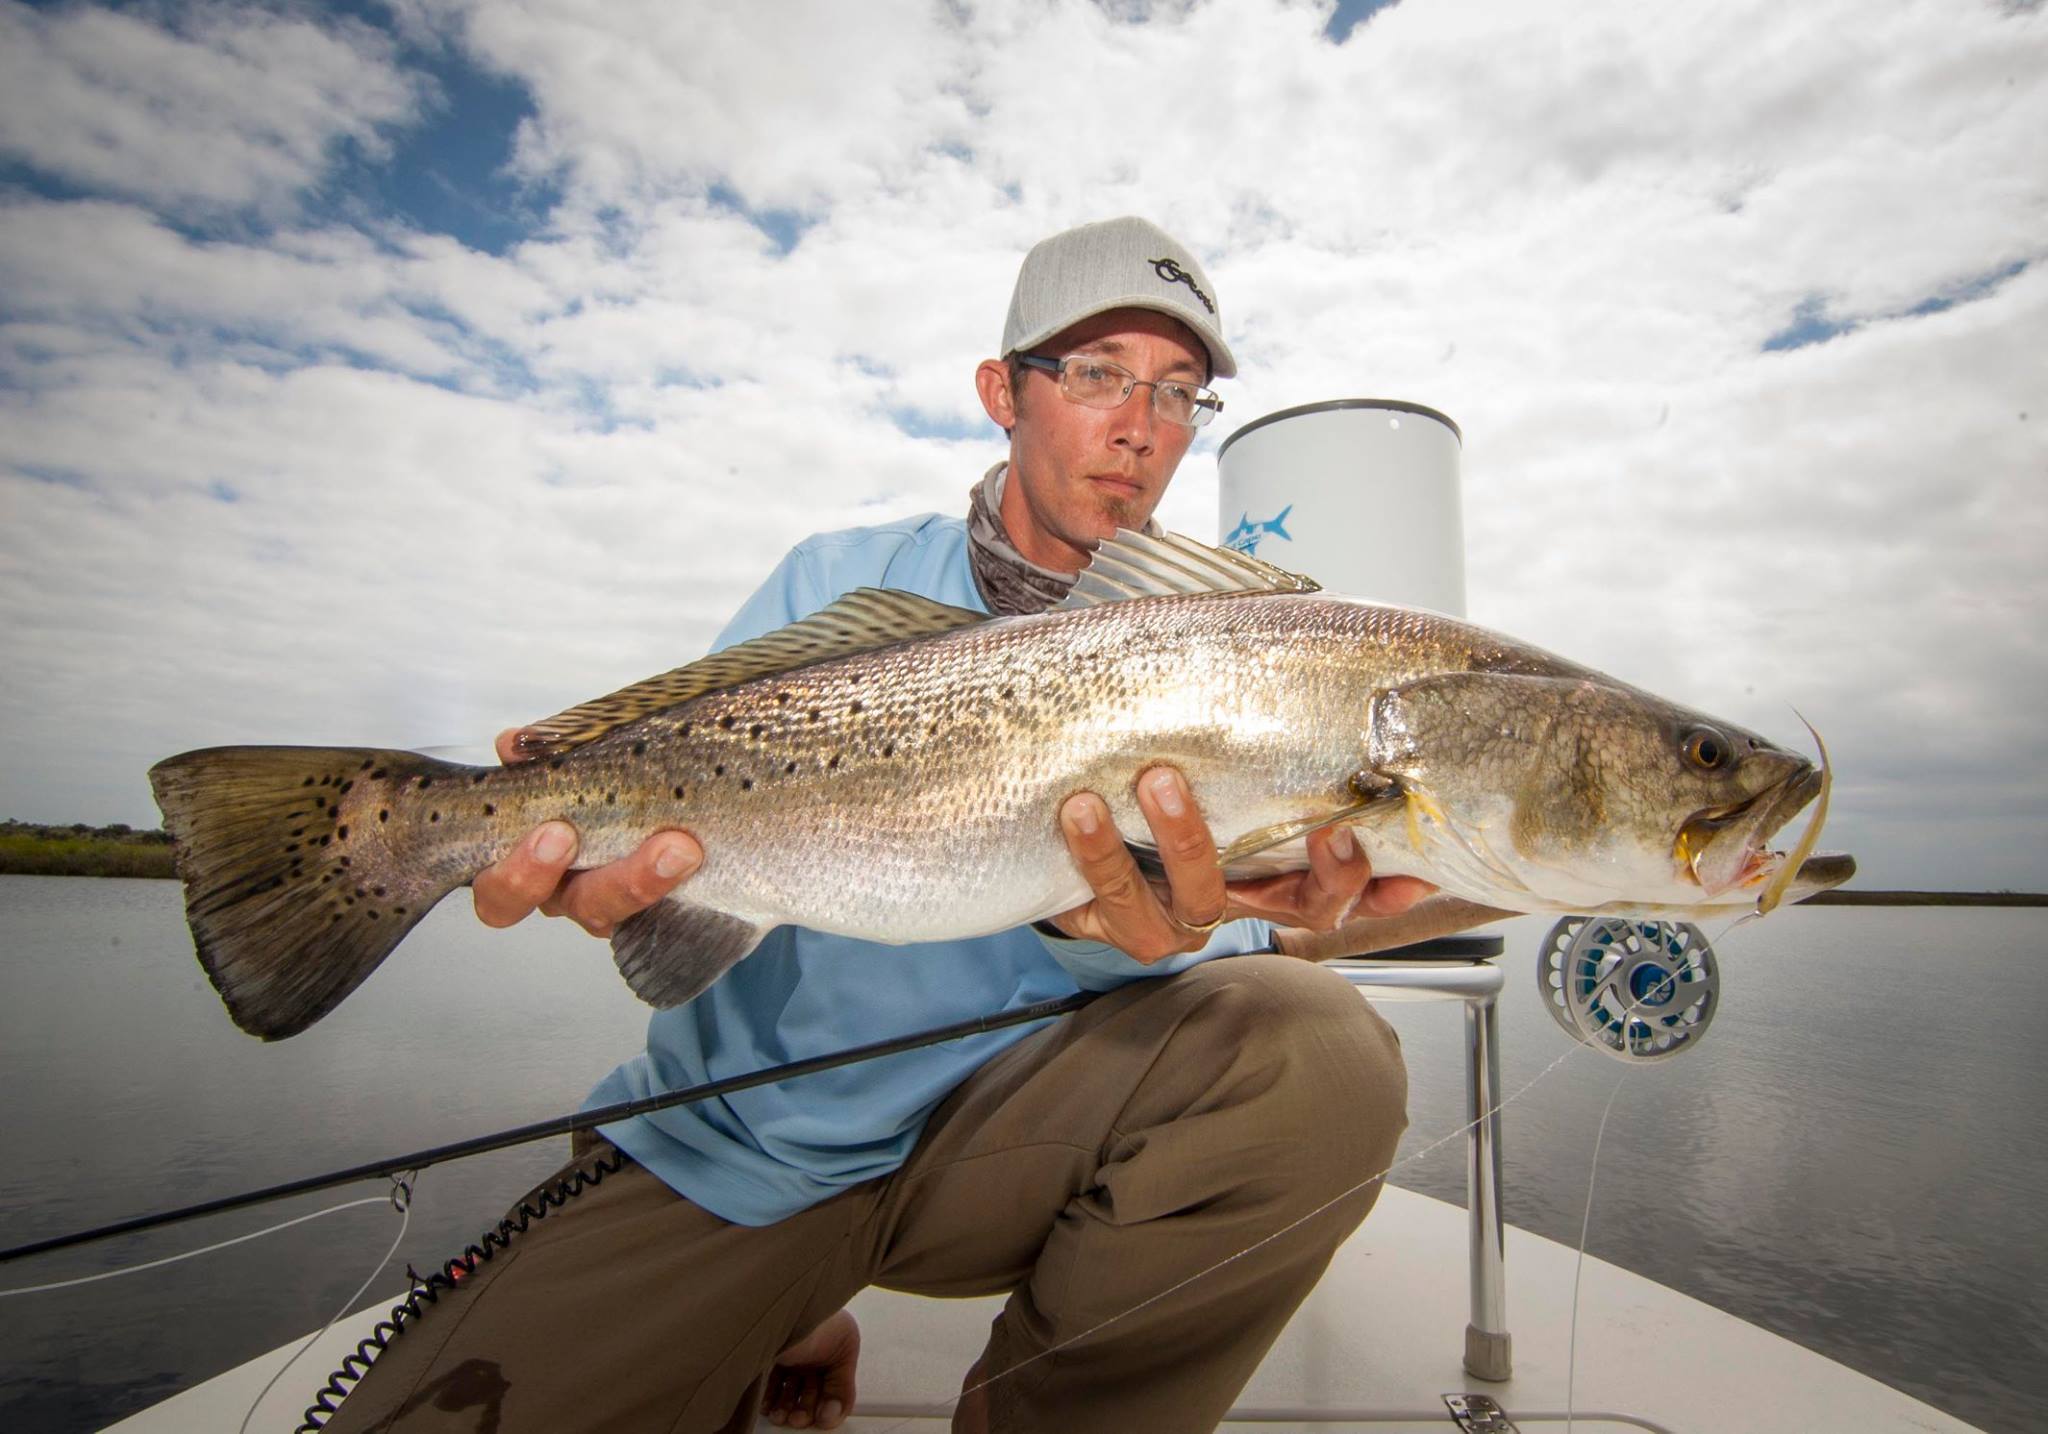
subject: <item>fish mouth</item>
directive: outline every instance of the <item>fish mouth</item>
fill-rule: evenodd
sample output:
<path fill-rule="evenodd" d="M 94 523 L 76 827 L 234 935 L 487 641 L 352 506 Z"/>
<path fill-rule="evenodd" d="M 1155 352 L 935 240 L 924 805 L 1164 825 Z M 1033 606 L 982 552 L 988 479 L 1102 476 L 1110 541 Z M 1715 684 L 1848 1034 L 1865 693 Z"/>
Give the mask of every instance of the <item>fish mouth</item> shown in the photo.
<path fill-rule="evenodd" d="M 1785 861 L 1785 853 L 1769 849 L 1765 843 L 1819 794 L 1823 784 L 1822 770 L 1802 759 L 1794 759 L 1798 764 L 1780 780 L 1741 802 L 1698 810 L 1681 826 L 1673 851 L 1680 865 L 1710 896 L 1732 888 L 1755 885 L 1767 879 Z"/>

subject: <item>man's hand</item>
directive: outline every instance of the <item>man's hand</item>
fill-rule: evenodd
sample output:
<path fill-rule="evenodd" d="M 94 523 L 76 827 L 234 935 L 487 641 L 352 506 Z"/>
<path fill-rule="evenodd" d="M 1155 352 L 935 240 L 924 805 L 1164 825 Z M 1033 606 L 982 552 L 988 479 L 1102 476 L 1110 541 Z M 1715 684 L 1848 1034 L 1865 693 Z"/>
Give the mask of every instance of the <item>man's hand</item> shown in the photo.
<path fill-rule="evenodd" d="M 1327 932 L 1356 914 L 1398 915 L 1435 888 L 1410 876 L 1373 880 L 1369 862 L 1347 829 L 1321 829 L 1308 837 L 1309 868 L 1303 872 L 1226 884 L 1211 834 L 1181 773 L 1163 765 L 1141 774 L 1137 795 L 1167 873 L 1163 891 L 1147 881 L 1133 860 L 1101 799 L 1093 793 L 1076 793 L 1061 806 L 1060 819 L 1070 854 L 1095 894 L 1094 899 L 1050 920 L 1070 936 L 1114 945 L 1144 964 L 1202 947 L 1221 920 L 1258 916 L 1282 927 Z"/>
<path fill-rule="evenodd" d="M 855 1371 L 860 1345 L 859 1326 L 850 1312 L 844 1308 L 829 1317 L 812 1332 L 781 1351 L 767 1380 L 763 1411 L 770 1422 L 778 1427 L 835 1429 L 853 1409 L 856 1395 Z"/>
<path fill-rule="evenodd" d="M 633 854 L 609 864 L 574 873 L 568 871 L 578 848 L 578 832 L 567 822 L 551 821 L 533 830 L 511 854 L 476 875 L 472 884 L 476 912 L 485 925 L 503 927 L 517 923 L 537 909 L 547 916 L 567 916 L 593 935 L 607 938 L 619 923 L 663 899 L 701 866 L 704 852 L 694 837 L 678 830 L 653 833 Z M 524 759 L 515 744 L 521 728 L 499 734 L 496 744 L 500 760 L 508 766 Z"/>

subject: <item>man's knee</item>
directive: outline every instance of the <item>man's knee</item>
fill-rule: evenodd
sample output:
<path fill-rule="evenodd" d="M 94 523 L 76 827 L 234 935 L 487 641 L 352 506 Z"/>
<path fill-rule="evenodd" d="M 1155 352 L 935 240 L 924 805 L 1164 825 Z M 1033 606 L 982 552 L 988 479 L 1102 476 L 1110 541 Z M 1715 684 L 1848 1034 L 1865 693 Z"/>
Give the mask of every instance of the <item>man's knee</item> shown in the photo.
<path fill-rule="evenodd" d="M 1256 955 L 1210 961 L 1190 972 L 1208 986 L 1199 1023 L 1208 1028 L 1200 1039 L 1227 1041 L 1287 1094 L 1275 1104 L 1275 1115 L 1289 1121 L 1302 1138 L 1323 1141 L 1353 1136 L 1365 1149 L 1389 1155 L 1406 1123 L 1406 1074 L 1397 1034 L 1340 974 L 1315 964 L 1284 956 Z"/>

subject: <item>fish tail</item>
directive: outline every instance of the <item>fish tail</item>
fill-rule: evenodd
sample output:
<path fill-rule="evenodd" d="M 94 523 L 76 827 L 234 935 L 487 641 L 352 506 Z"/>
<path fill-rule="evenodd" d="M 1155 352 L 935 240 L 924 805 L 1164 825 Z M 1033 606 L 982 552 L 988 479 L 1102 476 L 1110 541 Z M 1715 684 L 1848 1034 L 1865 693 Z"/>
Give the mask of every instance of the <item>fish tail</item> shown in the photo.
<path fill-rule="evenodd" d="M 300 747 L 221 747 L 188 752 L 159 762 L 148 774 L 174 850 L 198 957 L 238 1026 L 269 1041 L 289 1037 L 312 1025 L 361 984 L 433 905 L 471 874 L 410 823 L 389 821 L 401 785 L 460 775 L 469 769 L 406 752 Z"/>

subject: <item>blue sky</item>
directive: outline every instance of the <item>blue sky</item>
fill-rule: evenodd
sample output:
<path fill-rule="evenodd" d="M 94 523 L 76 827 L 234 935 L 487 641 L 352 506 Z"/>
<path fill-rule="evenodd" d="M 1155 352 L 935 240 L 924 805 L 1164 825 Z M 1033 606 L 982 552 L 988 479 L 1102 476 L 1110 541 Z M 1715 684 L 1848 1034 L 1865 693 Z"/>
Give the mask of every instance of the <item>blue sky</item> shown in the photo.
<path fill-rule="evenodd" d="M 542 0 L 28 6 L 0 0 L 0 591 L 7 599 L 0 817 L 153 823 L 142 772 L 173 750 L 237 740 L 460 745 L 693 656 L 790 543 L 815 530 L 964 505 L 965 488 L 1002 450 L 971 392 L 971 367 L 994 348 L 1014 268 L 1031 241 L 1073 222 L 1140 211 L 1179 233 L 1208 265 L 1243 370 L 1161 511 L 1173 527 L 1217 537 L 1216 444 L 1259 414 L 1324 398 L 1374 396 L 1434 405 L 1462 425 L 1469 611 L 1476 619 L 1790 740 L 1795 705 L 1826 733 L 1842 774 L 1830 836 L 1882 884 L 2048 886 L 2048 776 L 2033 715 L 2048 698 L 2045 321 L 2048 317 L 2048 24 L 2039 5 L 1575 6 L 1567 18 L 1513 5 L 1216 0 L 1196 4 L 563 6 Z"/>

